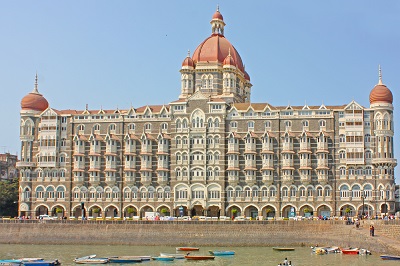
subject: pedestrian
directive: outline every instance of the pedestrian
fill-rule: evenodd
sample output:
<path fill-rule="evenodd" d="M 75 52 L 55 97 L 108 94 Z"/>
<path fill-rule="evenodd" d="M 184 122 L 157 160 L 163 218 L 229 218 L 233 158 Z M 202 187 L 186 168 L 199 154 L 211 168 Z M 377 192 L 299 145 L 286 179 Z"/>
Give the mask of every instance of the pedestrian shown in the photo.
<path fill-rule="evenodd" d="M 374 237 L 374 229 L 375 229 L 373 225 L 372 227 L 372 237 Z"/>
<path fill-rule="evenodd" d="M 286 257 L 283 262 L 283 265 L 286 266 L 288 265 L 288 261 Z"/>
<path fill-rule="evenodd" d="M 373 228 L 372 230 L 373 226 L 371 224 L 369 230 L 370 228 L 370 236 L 373 236 L 373 232 L 372 234 Z"/>

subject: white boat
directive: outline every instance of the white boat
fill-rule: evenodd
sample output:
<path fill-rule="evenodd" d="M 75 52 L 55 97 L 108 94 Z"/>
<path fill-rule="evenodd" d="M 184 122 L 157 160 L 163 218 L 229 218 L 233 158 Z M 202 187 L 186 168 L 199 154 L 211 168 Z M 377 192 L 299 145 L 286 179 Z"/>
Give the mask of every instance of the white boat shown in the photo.
<path fill-rule="evenodd" d="M 77 259 L 79 260 L 75 259 L 74 262 L 77 264 L 104 264 L 109 262 L 109 259 L 107 258 L 90 258 L 86 259 Z"/>
<path fill-rule="evenodd" d="M 184 259 L 185 254 L 173 253 L 160 253 L 160 256 L 170 256 L 175 258 L 176 259 Z"/>

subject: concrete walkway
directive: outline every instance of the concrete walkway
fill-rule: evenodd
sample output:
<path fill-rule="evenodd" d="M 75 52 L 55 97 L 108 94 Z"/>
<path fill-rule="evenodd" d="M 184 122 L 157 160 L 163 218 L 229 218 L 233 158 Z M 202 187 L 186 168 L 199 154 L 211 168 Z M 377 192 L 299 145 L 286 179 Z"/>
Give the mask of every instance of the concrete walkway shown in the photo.
<path fill-rule="evenodd" d="M 381 246 L 384 247 L 384 250 L 377 250 L 374 252 L 383 253 L 387 253 L 391 255 L 400 255 L 400 240 L 398 239 L 386 236 L 379 233 L 379 228 L 375 228 L 375 232 L 374 237 L 370 236 L 369 225 L 370 224 L 363 224 L 365 225 L 361 225 L 358 229 L 354 227 L 352 230 L 354 234 L 357 234 L 361 236 L 365 239 L 366 246 L 369 247 L 377 247 Z"/>

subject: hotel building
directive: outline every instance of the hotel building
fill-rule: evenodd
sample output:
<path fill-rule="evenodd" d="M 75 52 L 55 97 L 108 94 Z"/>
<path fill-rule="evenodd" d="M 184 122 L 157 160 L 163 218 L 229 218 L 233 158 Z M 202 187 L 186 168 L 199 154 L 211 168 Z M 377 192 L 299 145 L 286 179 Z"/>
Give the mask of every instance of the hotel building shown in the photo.
<path fill-rule="evenodd" d="M 177 99 L 167 105 L 151 105 L 123 110 L 92 110 L 87 107 L 83 110 L 60 110 L 53 108 L 38 90 L 38 81 L 36 76 L 34 90 L 22 99 L 20 117 L 21 160 L 17 164 L 20 175 L 19 215 L 35 217 L 44 214 L 81 218 L 83 208 L 87 217 L 119 217 L 144 216 L 145 212 L 156 212 L 173 216 L 243 216 L 255 218 L 303 216 L 329 216 L 378 215 L 395 212 L 395 192 L 394 171 L 397 161 L 394 157 L 393 95 L 383 83 L 380 70 L 378 82 L 369 94 L 370 106 L 365 108 L 355 101 L 335 106 L 275 106 L 269 103 L 252 103 L 250 99 L 252 86 L 249 75 L 237 50 L 224 36 L 225 23 L 218 9 L 211 19 L 211 35 L 183 60 L 181 68 L 181 92 Z"/>

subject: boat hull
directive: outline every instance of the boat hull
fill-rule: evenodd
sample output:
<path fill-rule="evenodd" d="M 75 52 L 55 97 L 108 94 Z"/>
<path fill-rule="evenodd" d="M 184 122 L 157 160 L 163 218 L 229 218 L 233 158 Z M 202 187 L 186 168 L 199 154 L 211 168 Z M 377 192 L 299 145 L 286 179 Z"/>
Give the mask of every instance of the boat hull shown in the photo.
<path fill-rule="evenodd" d="M 185 256 L 185 259 L 190 260 L 211 260 L 215 259 L 215 256 L 192 256 L 189 255 Z"/>
<path fill-rule="evenodd" d="M 154 260 L 163 261 L 173 261 L 175 258 L 171 256 L 161 256 L 157 257 L 153 257 L 152 259 Z"/>
<path fill-rule="evenodd" d="M 103 264 L 108 263 L 109 260 L 104 258 L 103 260 L 103 258 L 99 258 L 97 259 L 93 258 L 93 259 L 75 260 L 73 261 L 77 264 Z"/>
<path fill-rule="evenodd" d="M 235 255 L 235 252 L 233 251 L 209 251 L 210 254 L 214 256 L 228 256 Z"/>
<path fill-rule="evenodd" d="M 273 250 L 278 251 L 295 251 L 295 248 L 287 247 L 273 247 Z"/>
<path fill-rule="evenodd" d="M 176 250 L 179 251 L 198 251 L 199 249 L 200 248 L 192 247 L 177 247 Z"/>
<path fill-rule="evenodd" d="M 171 256 L 175 258 L 176 259 L 184 259 L 184 256 L 186 255 L 177 253 L 174 254 L 172 253 L 160 253 L 160 256 Z"/>
<path fill-rule="evenodd" d="M 380 256 L 382 260 L 400 260 L 400 256 L 384 255 L 382 255 Z"/>
<path fill-rule="evenodd" d="M 344 254 L 353 255 L 357 255 L 359 254 L 359 250 L 357 249 L 352 250 L 348 250 L 342 249 L 342 253 Z"/>
<path fill-rule="evenodd" d="M 140 258 L 125 258 L 117 257 L 115 258 L 109 258 L 109 262 L 112 263 L 141 263 L 142 261 L 142 259 Z"/>

